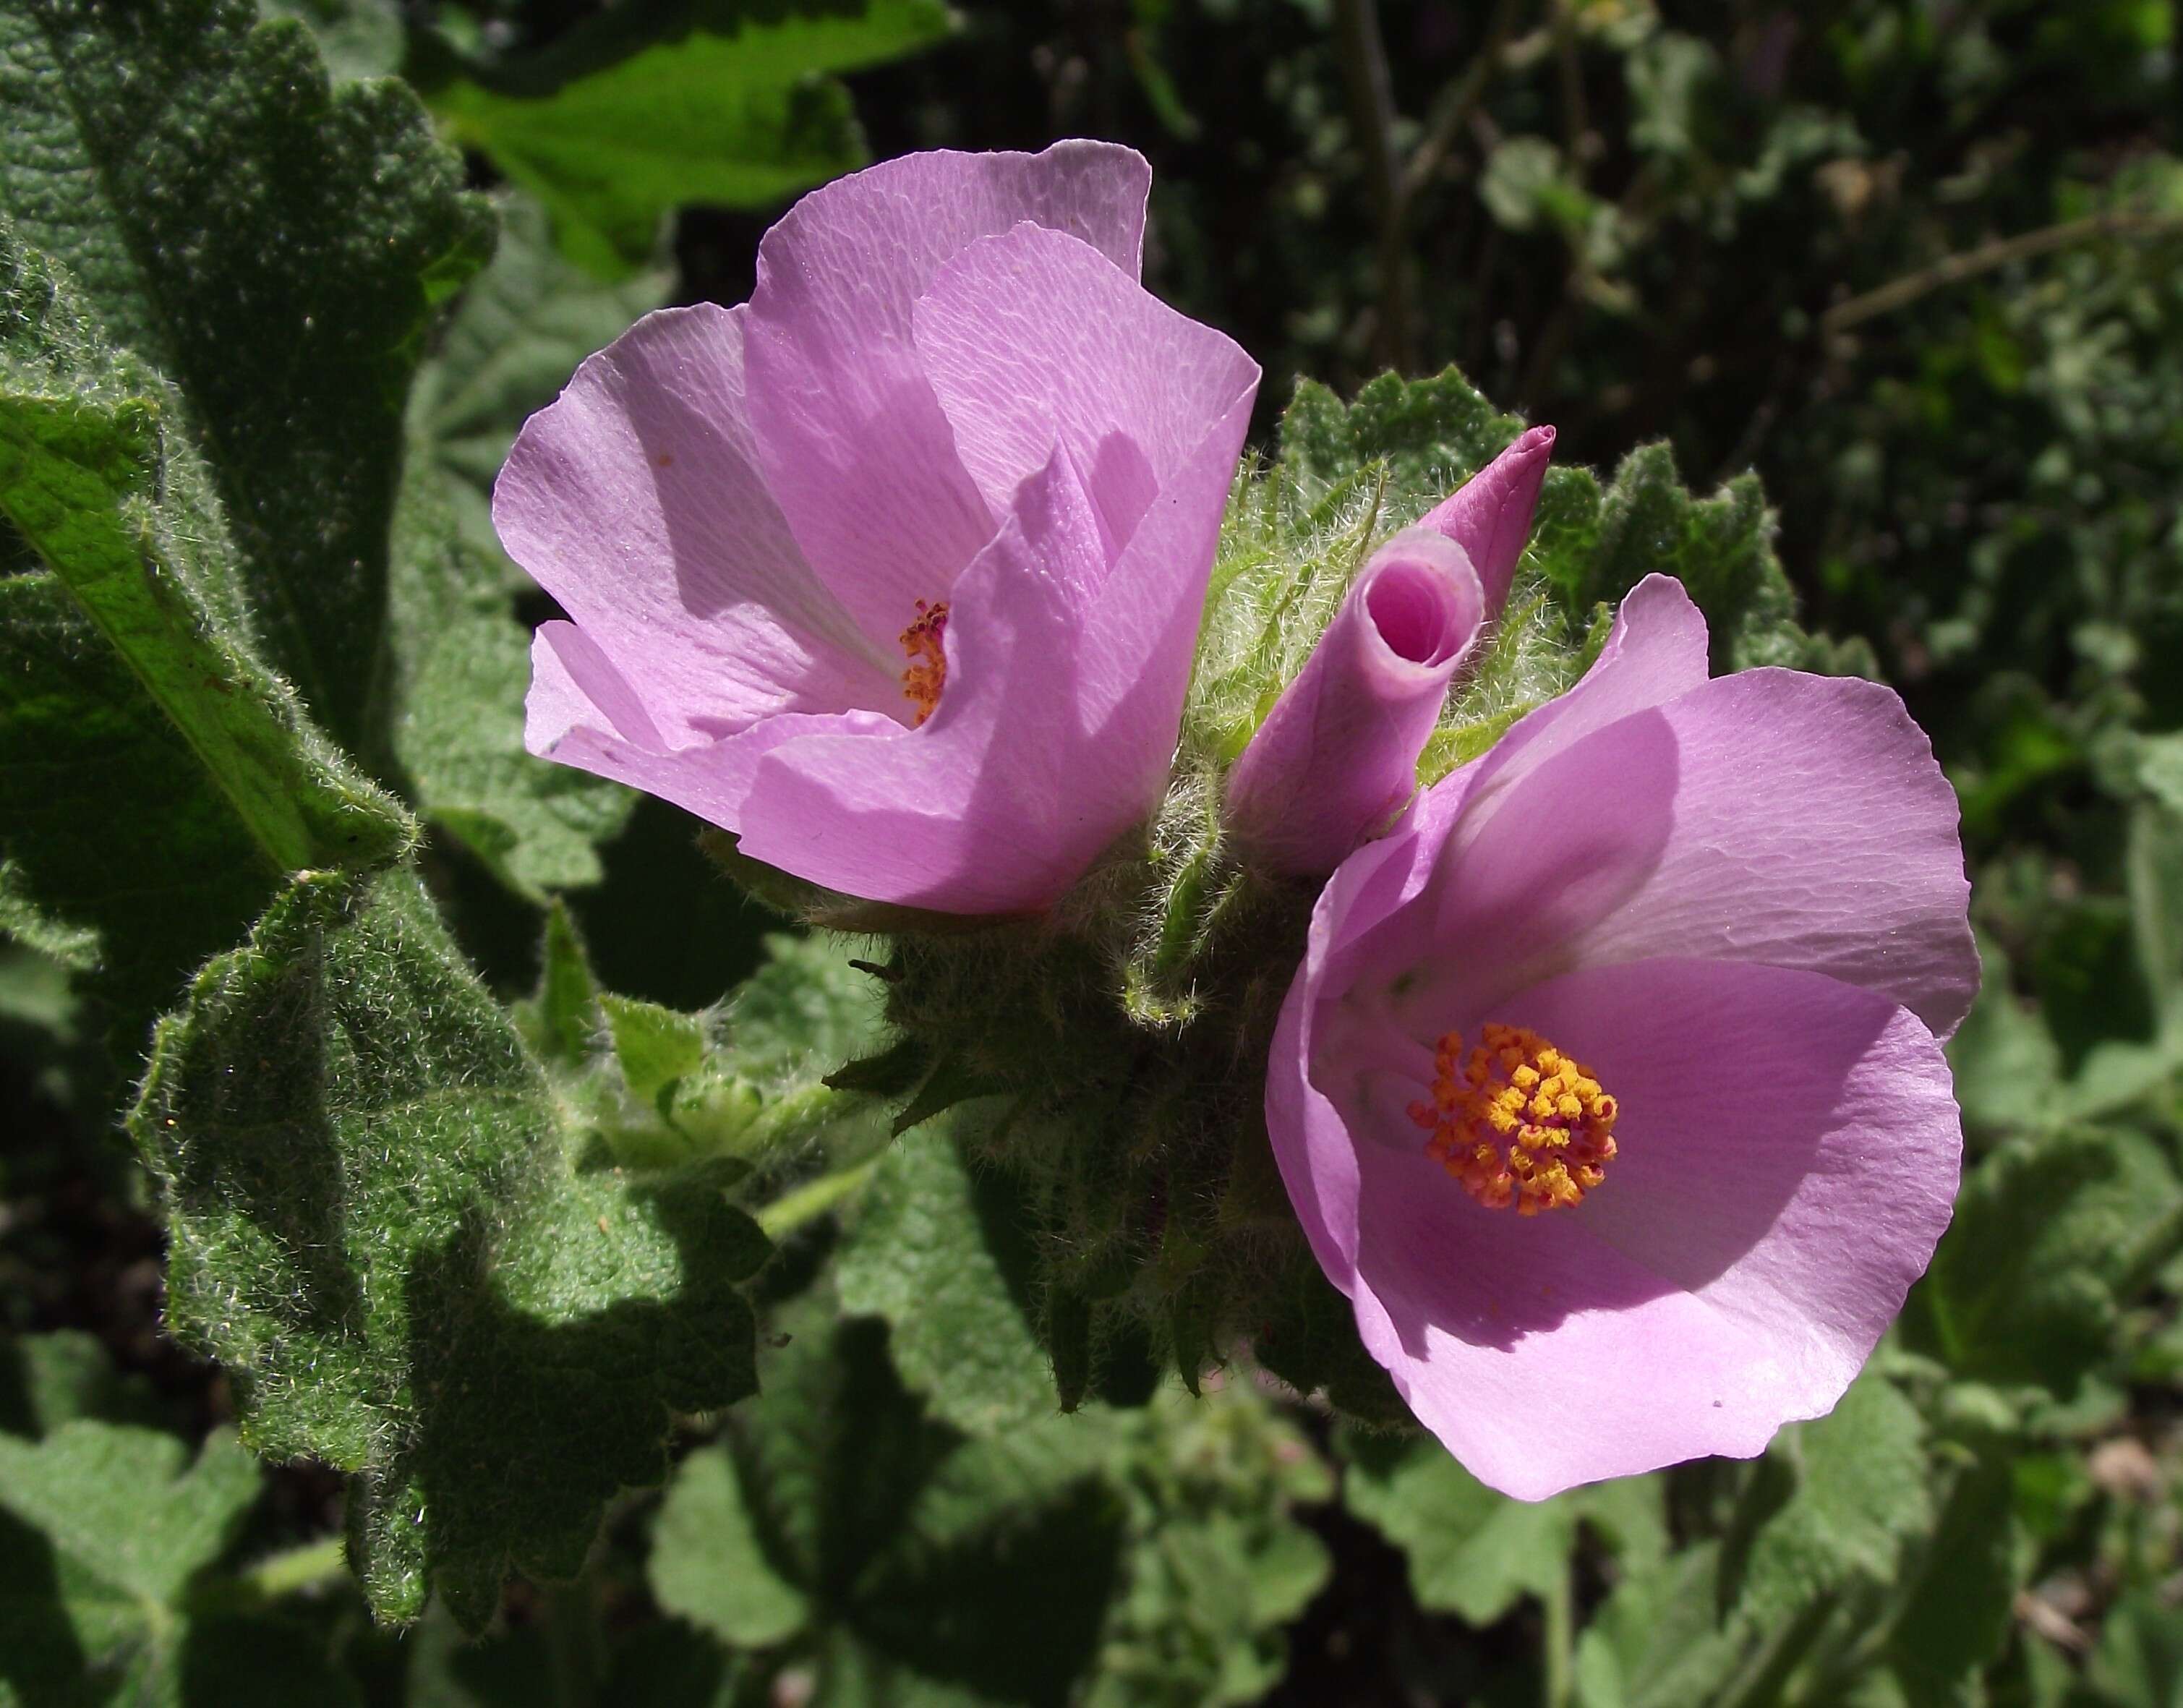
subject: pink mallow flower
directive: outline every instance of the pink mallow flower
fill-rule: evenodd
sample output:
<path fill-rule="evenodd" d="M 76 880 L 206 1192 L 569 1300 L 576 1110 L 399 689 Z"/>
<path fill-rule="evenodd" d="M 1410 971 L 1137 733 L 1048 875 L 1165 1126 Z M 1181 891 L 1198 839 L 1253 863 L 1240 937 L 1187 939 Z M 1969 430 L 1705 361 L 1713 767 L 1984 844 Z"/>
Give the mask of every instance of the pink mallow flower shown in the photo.
<path fill-rule="evenodd" d="M 1257 863 L 1297 876 L 1325 876 L 1364 839 L 1388 825 L 1416 792 L 1418 761 L 1435 726 L 1452 681 L 1470 656 L 1483 620 L 1500 612 L 1529 533 L 1556 435 L 1551 426 L 1531 428 L 1416 525 L 1393 535 L 1367 562 L 1302 670 L 1281 694 L 1231 770 L 1224 794 L 1224 819 L 1241 849 Z"/>
<path fill-rule="evenodd" d="M 1756 1455 L 1783 1422 L 1826 1412 L 1861 1366 L 1947 1225 L 1960 1166 L 1961 1133 L 1941 1043 L 1964 1017 L 1977 982 L 1953 793 L 1895 693 L 1871 683 L 1765 669 L 1708 681 L 1705 624 L 1676 581 L 1653 576 L 1627 596 L 1602 657 L 1575 688 L 1520 720 L 1492 750 L 1424 793 L 1402 827 L 1349 856 L 1324 889 L 1271 1054 L 1265 1111 L 1291 1199 L 1321 1266 L 1353 1303 L 1359 1333 L 1422 1422 L 1484 1483 L 1526 1499 L 1704 1455 Z"/>
<path fill-rule="evenodd" d="M 525 738 L 532 752 L 658 794 L 736 834 L 744 854 L 810 881 L 867 899 L 972 914 L 1047 904 L 1158 799 L 1172 758 L 1207 578 L 1259 372 L 1232 341 L 1159 304 L 1138 282 L 1148 166 L 1128 148 L 1072 141 L 1036 154 L 925 153 L 879 165 L 808 194 L 763 238 L 752 300 L 656 312 L 582 365 L 558 399 L 525 425 L 495 487 L 494 520 L 508 552 L 569 614 L 537 631 Z"/>

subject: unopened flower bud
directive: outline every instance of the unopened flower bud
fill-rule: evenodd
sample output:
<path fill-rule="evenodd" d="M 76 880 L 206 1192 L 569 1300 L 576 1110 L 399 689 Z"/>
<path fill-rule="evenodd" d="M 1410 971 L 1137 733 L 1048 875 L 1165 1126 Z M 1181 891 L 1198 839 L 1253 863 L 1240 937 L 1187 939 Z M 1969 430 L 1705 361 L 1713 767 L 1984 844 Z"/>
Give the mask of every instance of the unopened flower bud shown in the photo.
<path fill-rule="evenodd" d="M 1228 825 L 1251 859 L 1279 871 L 1305 876 L 1328 873 L 1361 841 L 1387 825 L 1417 788 L 1416 765 L 1439 715 L 1449 685 L 1479 631 L 1486 605 L 1480 578 L 1466 550 L 1438 531 L 1416 526 L 1394 536 L 1370 559 L 1296 680 L 1282 693 L 1230 772 L 1225 800 Z"/>

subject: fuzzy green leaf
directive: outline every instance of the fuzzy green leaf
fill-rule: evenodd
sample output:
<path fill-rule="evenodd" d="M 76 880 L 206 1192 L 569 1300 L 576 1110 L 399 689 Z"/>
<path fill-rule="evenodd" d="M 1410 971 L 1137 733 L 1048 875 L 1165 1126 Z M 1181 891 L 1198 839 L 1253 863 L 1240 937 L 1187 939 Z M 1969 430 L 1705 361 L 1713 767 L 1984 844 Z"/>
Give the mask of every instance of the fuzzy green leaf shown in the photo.
<path fill-rule="evenodd" d="M 105 332 L 166 374 L 183 403 L 177 426 L 196 437 L 228 517 L 268 655 L 337 738 L 370 752 L 384 679 L 388 526 L 402 449 L 402 406 L 431 309 L 483 259 L 491 241 L 487 209 L 461 190 L 460 162 L 436 142 L 412 94 L 395 81 L 330 85 L 310 36 L 292 20 L 259 24 L 249 0 L 184 0 L 154 7 L 114 6 L 87 0 L 12 0 L 0 9 L 0 79 L 9 113 L 8 141 L 0 150 L 0 209 L 78 278 Z"/>
<path fill-rule="evenodd" d="M 1431 378 L 1411 381 L 1389 373 L 1368 382 L 1346 407 L 1330 389 L 1309 380 L 1301 381 L 1280 430 L 1280 467 L 1282 474 L 1312 503 L 1375 463 L 1386 465 L 1388 489 L 1408 496 L 1442 495 L 1492 459 L 1523 430 L 1520 419 L 1499 411 L 1453 366 Z"/>
<path fill-rule="evenodd" d="M 1742 1645 L 1721 1629 L 1717 1612 L 1718 1546 L 1708 1541 L 1687 1549 L 1655 1568 L 1627 1572 L 1582 1631 L 1575 1651 L 1575 1683 L 1578 1708 L 1684 1708 L 1710 1700 L 1739 1661 Z"/>
<path fill-rule="evenodd" d="M 175 1332 L 231 1370 L 246 1440 L 271 1458 L 313 1455 L 358 1474 L 350 1504 L 351 1556 L 382 1617 L 413 1618 L 434 1583 L 473 1629 L 490 1616 L 505 1572 L 573 1576 L 616 1488 L 660 1480 L 671 1414 L 725 1406 L 752 1389 L 752 1320 L 736 1285 L 764 1260 L 764 1240 L 723 1198 L 717 1171 L 631 1178 L 581 1152 L 513 1027 L 460 961 L 412 876 L 397 871 L 364 886 L 319 878 L 299 881 L 276 903 L 244 948 L 211 964 L 181 1012 L 163 1022 L 132 1131 L 167 1193 L 172 1238 L 169 1316 Z"/>
<path fill-rule="evenodd" d="M 1964 1181 L 1953 1222 L 1905 1311 L 1902 1327 L 1911 1346 L 1943 1359 L 1961 1377 L 1994 1383 L 2038 1383 L 2066 1398 L 2082 1379 L 2113 1355 L 2119 1314 L 2116 1290 L 2171 1249 L 2183 1229 L 2183 1186 L 2159 1148 L 2141 1135 L 2124 1130 L 2085 1128 L 2012 1142 L 1994 1152 Z"/>
<path fill-rule="evenodd" d="M 1796 1466 L 1795 1492 L 1757 1533 L 1744 1572 L 1739 1611 L 1762 1627 L 1788 1622 L 1823 1596 L 1857 1579 L 1877 1586 L 1892 1579 L 1903 1542 L 1929 1528 L 1934 1521 L 1923 1424 L 1915 1407 L 1887 1380 L 1869 1373 L 1858 1380 L 1826 1417 L 1795 1427 L 1773 1450 Z"/>
<path fill-rule="evenodd" d="M 430 94 L 435 109 L 458 140 L 489 155 L 508 179 L 537 197 L 553 214 L 563 253 L 600 276 L 622 275 L 653 256 L 664 214 L 687 202 L 763 208 L 864 164 L 867 158 L 846 88 L 824 74 L 851 71 L 902 56 L 943 39 L 952 26 L 939 0 L 863 0 L 853 8 L 797 5 L 758 18 L 725 8 L 683 13 L 680 34 L 623 53 L 625 20 L 607 17 L 588 34 L 558 44 L 551 59 L 454 79 Z"/>
<path fill-rule="evenodd" d="M 844 1704 L 1054 1704 L 1077 1700 L 1097 1708 L 1193 1708 L 1259 1700 L 1284 1670 L 1281 1624 L 1297 1615 L 1325 1580 L 1325 1550 L 1291 1516 L 1291 1505 L 1330 1494 L 1327 1470 L 1302 1436 L 1244 1383 L 1197 1401 L 1172 1388 L 1147 1406 L 1121 1413 L 1096 1405 L 975 1441 L 936 1420 L 899 1381 L 886 1355 L 887 1331 L 869 1318 L 830 1324 L 824 1299 L 811 1299 L 784 1318 L 789 1342 L 764 1365 L 765 1401 L 730 1416 L 726 1455 L 736 1487 L 727 1494 L 708 1454 L 692 1457 L 668 1502 L 677 1520 L 666 1589 L 655 1555 L 654 1589 L 732 1641 L 798 1639 L 798 1652 L 816 1651 L 819 1701 Z"/>
<path fill-rule="evenodd" d="M 208 1438 L 192 1464 L 184 1443 L 158 1431 L 82 1420 L 64 1423 L 36 1444 L 0 1435 L 0 1698 L 32 1704 L 232 1702 L 242 1708 L 298 1700 L 342 1705 L 356 1700 L 354 1688 L 329 1667 L 322 1644 L 282 1623 L 223 1613 L 199 1604 L 198 1580 L 227 1549 L 263 1483 L 258 1464 L 224 1430 Z"/>
<path fill-rule="evenodd" d="M 2005 1460 L 1981 1460 L 1964 1471 L 1951 1491 L 1921 1569 L 1909 1583 L 1887 1648 L 1889 1664 L 1910 1708 L 1950 1708 L 1970 1698 L 1978 1673 L 1997 1657 L 2012 1631 L 2021 1540 L 2014 1506 L 2011 1466 Z"/>
<path fill-rule="evenodd" d="M 694 1453 L 680 1466 L 656 1523 L 647 1570 L 651 1586 L 662 1607 L 736 1647 L 763 1647 L 784 1641 L 804 1627 L 810 1616 L 807 1597 L 774 1569 L 743 1497 L 740 1476 L 730 1455 L 715 1446 Z"/>
<path fill-rule="evenodd" d="M 266 18 L 292 18 L 313 33 L 331 76 L 347 80 L 392 76 L 400 70 L 404 46 L 400 0 L 258 0 L 259 12 Z"/>
<path fill-rule="evenodd" d="M 1514 1500 L 1483 1485 L 1430 1438 L 1370 1436 L 1352 1430 L 1343 1436 L 1348 1465 L 1343 1481 L 1343 1501 L 1353 1515 L 1375 1527 L 1408 1556 L 1412 1588 L 1420 1605 L 1483 1627 L 1502 1618 L 1525 1596 L 1545 1597 L 1563 1593 L 1580 1522 L 1589 1523 L 1636 1566 L 1648 1567 L 1665 1553 L 1665 1527 L 1659 1482 L 1641 1477 L 1597 1484 L 1535 1503 Z"/>
<path fill-rule="evenodd" d="M 192 1466 L 180 1439 L 153 1431 L 83 1420 L 65 1423 L 36 1444 L 0 1435 L 0 1506 L 43 1532 L 62 1549 L 117 1590 L 163 1607 L 177 1603 L 192 1574 L 221 1554 L 245 1510 L 257 1498 L 260 1478 L 258 1465 L 228 1434 L 214 1434 Z"/>
<path fill-rule="evenodd" d="M 0 581 L 0 817 L 7 859 L 30 904 L 101 936 L 108 993 L 130 1021 L 164 1004 L 190 969 L 238 935 L 285 870 L 367 866 L 393 856 L 414 836 L 406 813 L 347 765 L 310 727 L 289 688 L 257 661 L 219 514 L 187 441 L 173 434 L 161 382 L 132 358 L 104 347 L 64 280 L 0 232 L 0 509 L 48 567 Z"/>
<path fill-rule="evenodd" d="M 975 1174 L 961 1154 L 951 1123 L 933 1121 L 905 1133 L 880 1165 L 842 1249 L 836 1277 L 845 1309 L 889 1322 L 892 1357 L 907 1385 L 924 1397 L 932 1415 L 975 1437 L 995 1434 L 1051 1414 L 1058 1408 L 1052 1368 L 1030 1322 L 1028 1297 L 1033 1270 L 1028 1206 L 1007 1181 L 994 1173 Z"/>
<path fill-rule="evenodd" d="M 629 1089 L 642 1103 L 653 1104 L 679 1080 L 699 1070 L 706 1054 L 705 1028 L 702 1016 L 679 1012 L 636 999 L 605 994 L 599 999 L 608 1023 L 614 1054 Z"/>
<path fill-rule="evenodd" d="M 1434 1441 L 1354 1436 L 1342 1490 L 1351 1513 L 1379 1529 L 1408 1556 L 1412 1589 L 1421 1607 L 1453 1613 L 1472 1625 L 1492 1624 L 1525 1597 L 1555 1594 L 1569 1571 L 1579 1513 L 1568 1497 L 1533 1503 L 1514 1500 L 1480 1483 Z"/>

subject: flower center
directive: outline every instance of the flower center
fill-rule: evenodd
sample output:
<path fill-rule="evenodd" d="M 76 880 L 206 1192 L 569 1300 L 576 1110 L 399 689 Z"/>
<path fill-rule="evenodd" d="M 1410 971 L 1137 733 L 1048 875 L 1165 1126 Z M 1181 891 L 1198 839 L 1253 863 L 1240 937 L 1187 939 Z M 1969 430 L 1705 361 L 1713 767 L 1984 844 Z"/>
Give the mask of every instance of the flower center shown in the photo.
<path fill-rule="evenodd" d="M 1489 1023 L 1482 1028 L 1480 1044 L 1464 1055 L 1459 1034 L 1448 1032 L 1437 1042 L 1431 1102 L 1414 1102 L 1408 1113 L 1430 1136 L 1425 1148 L 1479 1203 L 1492 1210 L 1514 1205 L 1523 1216 L 1575 1205 L 1604 1180 L 1604 1165 L 1617 1154 L 1613 1132 L 1619 1106 L 1590 1071 L 1527 1028 Z"/>
<path fill-rule="evenodd" d="M 944 602 L 928 603 L 921 599 L 916 602 L 916 618 L 898 637 L 910 663 L 901 676 L 905 694 L 917 709 L 915 725 L 921 726 L 935 710 L 946 682 L 946 665 L 943 641 L 949 606 Z"/>

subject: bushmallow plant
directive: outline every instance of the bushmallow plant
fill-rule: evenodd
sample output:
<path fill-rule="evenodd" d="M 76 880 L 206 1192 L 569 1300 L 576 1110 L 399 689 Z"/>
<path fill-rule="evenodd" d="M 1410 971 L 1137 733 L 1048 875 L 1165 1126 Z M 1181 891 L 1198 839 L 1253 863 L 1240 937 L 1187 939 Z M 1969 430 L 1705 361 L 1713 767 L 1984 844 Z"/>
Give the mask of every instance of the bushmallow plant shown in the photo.
<path fill-rule="evenodd" d="M 1321 893 L 1273 1045 L 1264 1110 L 1281 1174 L 1314 1255 L 1353 1307 L 1358 1334 L 1418 1417 L 1483 1482 L 1526 1499 L 1707 1454 L 1755 1455 L 1782 1422 L 1830 1410 L 1900 1306 L 1949 1220 L 1962 1144 L 1942 1043 L 1965 1014 L 1977 980 L 1953 794 L 1897 695 L 1875 684 L 1769 669 L 1708 680 L 1706 626 L 1677 581 L 1655 575 L 1626 595 L 1603 654 L 1575 687 L 1520 719 L 1487 753 L 1426 791 L 1398 831 L 1350 854 Z"/>
<path fill-rule="evenodd" d="M 1052 904 L 1113 840 L 1149 815 L 1168 781 L 1215 542 L 1260 376 L 1234 342 L 1159 304 L 1138 282 L 1148 167 L 1128 148 L 1069 141 L 1037 155 L 925 153 L 878 165 L 806 195 L 762 240 L 750 302 L 656 312 L 582 366 L 558 399 L 525 425 L 496 486 L 493 518 L 508 551 L 569 613 L 537 631 L 525 735 L 531 752 L 658 794 L 736 835 L 746 856 L 858 898 L 958 913 L 1006 913 Z"/>
<path fill-rule="evenodd" d="M 899 1127 L 936 1119 L 1021 1223 L 991 1233 L 1033 1267 L 1013 1297 L 1052 1355 L 1060 1403 L 1139 1394 L 1150 1353 L 1191 1379 L 1238 1349 L 1364 1421 L 1417 1417 L 1486 1483 L 1525 1497 L 1708 1453 L 1755 1454 L 1782 1421 L 1826 1410 L 1875 1343 L 1947 1221 L 1960 1142 L 1941 1046 L 1975 982 L 1952 795 L 1897 698 L 1876 685 L 1770 669 L 1709 680 L 1706 626 L 1676 581 L 1638 580 L 1610 626 L 1596 604 L 1669 556 L 1740 615 L 1788 605 L 1753 486 L 1693 501 L 1658 451 L 1635 454 L 1611 485 L 1549 466 L 1554 431 L 1503 418 L 1458 377 L 1373 382 L 1350 408 L 1303 386 L 1273 458 L 1236 468 L 1258 371 L 1232 342 L 1161 307 L 1136 282 L 1147 170 L 1126 149 L 1069 142 L 1036 156 L 919 154 L 808 195 L 764 239 L 750 303 L 655 314 L 589 362 L 518 439 L 495 492 L 502 538 L 569 615 L 538 631 L 527 732 L 532 750 L 663 795 L 736 837 L 731 870 L 817 924 L 886 928 L 865 956 L 892 1033 L 828 1083 L 900 1103 Z M 1784 615 L 1758 637 L 1781 656 L 1814 656 Z"/>

